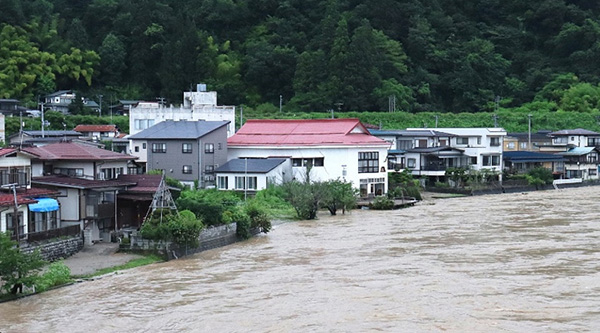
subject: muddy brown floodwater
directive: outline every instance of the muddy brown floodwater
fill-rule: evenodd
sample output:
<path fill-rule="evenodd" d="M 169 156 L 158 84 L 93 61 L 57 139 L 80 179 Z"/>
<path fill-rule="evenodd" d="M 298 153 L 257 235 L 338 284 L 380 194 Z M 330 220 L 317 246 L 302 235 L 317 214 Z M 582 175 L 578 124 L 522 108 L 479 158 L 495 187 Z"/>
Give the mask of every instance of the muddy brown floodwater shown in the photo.
<path fill-rule="evenodd" d="M 318 220 L 280 224 L 268 235 L 183 259 L 142 267 L 94 281 L 82 283 L 0 305 L 0 332 L 373 332 L 424 332 L 439 331 L 462 332 L 600 332 L 600 187 L 426 201 L 415 207 L 396 211 L 354 211 L 350 214 L 332 217 L 323 212 Z"/>

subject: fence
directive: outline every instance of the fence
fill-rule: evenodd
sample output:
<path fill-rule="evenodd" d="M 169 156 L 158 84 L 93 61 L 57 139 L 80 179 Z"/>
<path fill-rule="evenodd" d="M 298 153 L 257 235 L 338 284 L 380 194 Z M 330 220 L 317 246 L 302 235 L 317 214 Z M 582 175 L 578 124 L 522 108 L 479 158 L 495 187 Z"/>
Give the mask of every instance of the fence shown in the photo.
<path fill-rule="evenodd" d="M 27 241 L 32 242 L 67 236 L 75 236 L 79 234 L 81 230 L 79 225 L 74 225 L 72 226 L 68 226 L 66 227 L 39 232 L 27 234 Z"/>

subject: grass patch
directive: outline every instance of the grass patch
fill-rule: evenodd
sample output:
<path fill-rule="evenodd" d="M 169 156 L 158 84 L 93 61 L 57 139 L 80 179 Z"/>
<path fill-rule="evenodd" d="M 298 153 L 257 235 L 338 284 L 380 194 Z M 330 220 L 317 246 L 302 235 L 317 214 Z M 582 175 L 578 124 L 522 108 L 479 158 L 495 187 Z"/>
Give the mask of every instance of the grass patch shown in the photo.
<path fill-rule="evenodd" d="M 440 194 L 432 195 L 431 198 L 436 199 L 440 199 L 455 198 L 462 197 L 466 197 L 469 195 L 454 193 L 448 193 L 446 194 Z"/>
<path fill-rule="evenodd" d="M 115 266 L 101 269 L 98 270 L 94 273 L 85 275 L 73 276 L 73 278 L 89 278 L 107 274 L 118 271 L 125 270 L 150 264 L 163 261 L 161 257 L 154 255 L 149 255 L 142 258 L 132 260 L 122 265 Z"/>

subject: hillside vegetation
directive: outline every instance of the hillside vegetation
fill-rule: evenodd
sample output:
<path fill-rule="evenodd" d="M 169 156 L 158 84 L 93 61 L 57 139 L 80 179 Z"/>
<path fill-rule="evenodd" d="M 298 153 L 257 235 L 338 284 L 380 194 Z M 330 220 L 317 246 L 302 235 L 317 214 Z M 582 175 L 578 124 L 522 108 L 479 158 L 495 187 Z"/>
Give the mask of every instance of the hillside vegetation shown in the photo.
<path fill-rule="evenodd" d="M 264 112 L 279 108 L 280 95 L 285 112 L 364 111 L 388 111 L 391 95 L 397 111 L 448 113 L 475 112 L 497 112 L 501 123 L 517 123 L 516 118 L 531 112 L 563 112 L 596 112 L 600 105 L 600 65 L 600 2 L 579 0 L 546 0 L 538 1 L 508 0 L 459 1 L 397 0 L 363 1 L 341 0 L 209 0 L 203 1 L 181 0 L 8 0 L 0 3 L 0 98 L 18 98 L 34 106 L 39 96 L 58 89 L 74 89 L 91 99 L 103 93 L 106 108 L 117 99 L 138 99 L 153 100 L 163 96 L 169 103 L 180 103 L 182 92 L 201 82 L 207 83 L 209 89 L 218 91 L 220 104 L 247 106 Z M 412 125 L 433 124 L 432 115 L 420 115 L 408 122 Z M 442 124 L 453 124 L 464 116 L 440 117 Z M 490 114 L 484 114 L 472 122 L 490 124 Z M 592 115 L 578 126 L 597 125 Z M 557 115 L 556 126 L 568 121 Z M 412 116 L 399 114 L 392 119 Z M 522 118 L 516 128 L 522 129 Z"/>

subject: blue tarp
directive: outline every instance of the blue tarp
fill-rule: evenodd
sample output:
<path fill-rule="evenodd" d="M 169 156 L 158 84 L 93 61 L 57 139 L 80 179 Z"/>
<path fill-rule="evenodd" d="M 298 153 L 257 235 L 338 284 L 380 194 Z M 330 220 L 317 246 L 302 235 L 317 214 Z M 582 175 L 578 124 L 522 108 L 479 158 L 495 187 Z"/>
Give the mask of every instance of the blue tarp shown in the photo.
<path fill-rule="evenodd" d="M 29 204 L 29 210 L 35 212 L 48 212 L 55 211 L 59 209 L 59 205 L 57 200 L 50 198 L 35 198 L 38 202 L 34 204 Z"/>

